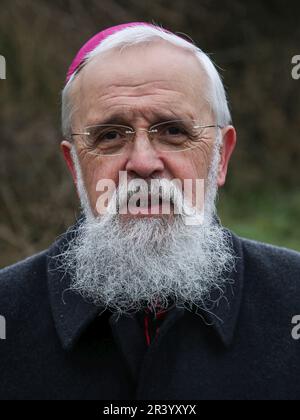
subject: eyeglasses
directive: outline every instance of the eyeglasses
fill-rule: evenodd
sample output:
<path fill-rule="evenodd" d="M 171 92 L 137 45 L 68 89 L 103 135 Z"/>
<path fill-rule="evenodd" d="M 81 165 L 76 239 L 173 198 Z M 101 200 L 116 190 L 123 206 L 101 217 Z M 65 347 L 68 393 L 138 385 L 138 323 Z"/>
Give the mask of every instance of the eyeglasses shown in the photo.
<path fill-rule="evenodd" d="M 82 133 L 73 133 L 70 137 L 80 136 L 84 139 L 84 144 L 90 153 L 97 155 L 110 156 L 120 155 L 126 152 L 129 146 L 133 141 L 138 131 L 142 131 L 146 132 L 153 146 L 157 151 L 164 152 L 181 152 L 198 147 L 206 139 L 213 136 L 212 129 L 223 128 L 218 125 L 203 125 L 191 120 L 173 120 L 154 125 L 149 129 L 144 129 L 134 130 L 132 127 L 120 125 L 102 124 L 86 127 Z"/>

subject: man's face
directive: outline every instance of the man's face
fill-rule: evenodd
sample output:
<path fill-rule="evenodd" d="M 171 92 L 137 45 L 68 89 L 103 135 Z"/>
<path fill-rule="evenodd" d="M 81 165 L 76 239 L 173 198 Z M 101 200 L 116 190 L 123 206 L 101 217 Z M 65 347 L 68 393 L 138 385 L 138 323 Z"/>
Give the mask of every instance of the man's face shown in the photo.
<path fill-rule="evenodd" d="M 70 287 L 95 304 L 116 311 L 120 314 L 155 307 L 158 303 L 166 310 L 170 300 L 184 306 L 201 305 L 214 286 L 220 290 L 226 278 L 223 271 L 230 271 L 234 263 L 231 247 L 226 238 L 226 232 L 213 220 L 216 186 L 224 183 L 228 162 L 235 143 L 235 133 L 232 127 L 223 128 L 223 145 L 220 159 L 215 153 L 216 130 L 209 130 L 204 134 L 199 147 L 181 152 L 163 152 L 151 142 L 146 132 L 138 129 L 148 129 L 153 125 L 167 120 L 182 119 L 196 120 L 205 125 L 216 124 L 206 99 L 208 83 L 199 63 L 191 53 L 160 41 L 150 46 L 135 46 L 122 52 L 110 51 L 95 58 L 83 69 L 74 82 L 72 98 L 77 108 L 73 122 L 73 133 L 81 133 L 85 127 L 106 122 L 127 125 L 138 131 L 134 141 L 124 148 L 124 153 L 116 156 L 101 156 L 92 154 L 81 137 L 75 137 L 76 153 L 70 153 L 71 143 L 63 141 L 62 149 L 73 174 L 86 218 L 62 258 L 62 265 L 70 270 L 72 282 Z M 208 209 L 203 226 L 187 226 L 181 214 L 175 217 L 143 217 L 129 214 L 126 224 L 122 216 L 108 213 L 104 217 L 90 217 L 90 206 L 97 216 L 95 209 L 99 196 L 96 187 L 99 181 L 110 179 L 121 190 L 122 184 L 119 180 L 119 172 L 127 172 L 128 182 L 132 179 L 149 181 L 153 178 L 162 180 L 169 185 L 174 178 L 179 181 L 205 179 L 208 175 L 206 204 Z M 184 198 L 192 198 L 178 193 L 177 201 L 182 202 Z M 123 196 L 123 202 L 129 198 L 126 192 Z M 86 204 L 86 192 L 91 205 Z M 216 162 L 220 162 L 216 173 Z"/>
<path fill-rule="evenodd" d="M 72 129 L 74 133 L 83 132 L 85 127 L 101 124 L 108 121 L 129 126 L 138 130 L 134 141 L 123 154 L 114 156 L 100 156 L 90 153 L 81 137 L 75 137 L 77 151 L 86 188 L 92 209 L 96 213 L 96 203 L 100 193 L 96 191 L 97 182 L 104 179 L 111 179 L 118 187 L 120 171 L 127 172 L 128 180 L 136 178 L 145 179 L 158 178 L 186 180 L 207 179 L 217 130 L 208 129 L 204 132 L 203 140 L 198 147 L 187 151 L 175 153 L 158 151 L 153 146 L 146 132 L 138 129 L 149 129 L 153 124 L 175 119 L 197 120 L 204 125 L 216 124 L 207 100 L 208 88 L 207 77 L 196 58 L 189 52 L 161 41 L 148 46 L 137 46 L 121 51 L 110 51 L 94 58 L 81 72 L 75 80 L 71 96 L 77 109 L 74 116 Z M 230 152 L 225 150 L 221 162 L 219 185 L 223 184 Z M 70 145 L 64 141 L 65 154 Z M 117 114 L 118 118 L 113 117 Z"/>

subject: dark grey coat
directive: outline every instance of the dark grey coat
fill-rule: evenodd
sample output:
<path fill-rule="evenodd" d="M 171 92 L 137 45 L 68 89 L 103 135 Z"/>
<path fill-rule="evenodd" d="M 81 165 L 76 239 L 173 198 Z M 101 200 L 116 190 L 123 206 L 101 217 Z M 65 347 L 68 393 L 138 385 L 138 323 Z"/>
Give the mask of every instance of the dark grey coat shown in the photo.
<path fill-rule="evenodd" d="M 6 340 L 0 340 L 0 399 L 151 399 L 193 400 L 214 399 L 300 399 L 300 342 L 292 339 L 292 318 L 300 313 L 300 254 L 295 252 L 239 238 L 232 234 L 233 246 L 239 259 L 236 271 L 232 273 L 233 285 L 228 285 L 225 295 L 211 310 L 212 314 L 207 313 L 197 314 L 176 308 L 171 310 L 162 324 L 158 338 L 147 348 L 143 328 L 137 316 L 123 317 L 116 322 L 115 316 L 105 312 L 99 315 L 99 309 L 83 301 L 81 297 L 71 292 L 65 292 L 70 281 L 55 269 L 55 260 L 51 257 L 57 254 L 68 237 L 67 233 L 47 250 L 17 264 L 0 271 L 0 314 L 6 318 Z"/>

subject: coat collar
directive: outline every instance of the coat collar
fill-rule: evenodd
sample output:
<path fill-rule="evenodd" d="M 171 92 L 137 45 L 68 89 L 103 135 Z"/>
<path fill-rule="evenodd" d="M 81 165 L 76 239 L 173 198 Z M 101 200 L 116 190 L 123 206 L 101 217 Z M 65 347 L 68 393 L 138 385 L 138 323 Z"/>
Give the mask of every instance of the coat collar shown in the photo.
<path fill-rule="evenodd" d="M 47 255 L 47 268 L 49 297 L 56 329 L 64 350 L 71 351 L 82 335 L 92 322 L 99 316 L 106 322 L 108 316 L 110 319 L 110 324 L 116 323 L 116 316 L 109 313 L 103 308 L 97 307 L 90 303 L 85 301 L 79 294 L 69 290 L 70 282 L 69 274 L 64 271 L 64 268 L 59 266 L 59 261 L 57 257 L 65 248 L 74 236 L 82 218 L 79 218 L 76 224 L 58 239 L 49 249 Z M 235 329 L 238 319 L 242 297 L 244 277 L 244 268 L 242 244 L 241 239 L 228 230 L 226 230 L 232 243 L 233 248 L 237 259 L 235 270 L 228 276 L 228 280 L 224 294 L 220 297 L 217 292 L 212 292 L 211 299 L 214 303 L 202 310 L 192 314 L 199 317 L 199 322 L 203 322 L 212 327 L 225 346 L 230 346 L 234 336 Z M 177 319 L 185 314 L 181 308 L 173 308 L 167 316 L 171 319 Z M 172 323 L 170 320 L 167 324 Z"/>
<path fill-rule="evenodd" d="M 244 284 L 244 258 L 242 240 L 230 231 L 226 229 L 236 257 L 236 264 L 230 275 L 227 275 L 227 279 L 226 288 L 223 294 L 217 291 L 213 292 L 211 299 L 213 303 L 203 311 L 204 320 L 213 327 L 215 331 L 226 347 L 229 347 L 233 340 L 235 331 L 238 321 L 243 294 Z"/>

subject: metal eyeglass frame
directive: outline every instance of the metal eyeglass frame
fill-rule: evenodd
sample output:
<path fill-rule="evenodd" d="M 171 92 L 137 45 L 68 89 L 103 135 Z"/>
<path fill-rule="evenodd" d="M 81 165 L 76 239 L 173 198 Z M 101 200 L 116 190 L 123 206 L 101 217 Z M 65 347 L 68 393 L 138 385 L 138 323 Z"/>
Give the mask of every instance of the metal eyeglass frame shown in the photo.
<path fill-rule="evenodd" d="M 85 127 L 85 130 L 96 127 L 113 127 L 126 128 L 129 130 L 124 133 L 133 136 L 132 139 L 134 139 L 136 135 L 139 131 L 146 132 L 148 133 L 150 140 L 152 140 L 151 134 L 154 134 L 158 132 L 157 127 L 158 127 L 164 124 L 170 124 L 172 123 L 188 121 L 189 120 L 182 119 L 178 120 L 174 120 L 166 121 L 152 125 L 149 129 L 145 129 L 141 128 L 136 130 L 129 126 L 118 124 L 97 124 Z M 192 127 L 195 128 L 203 129 L 210 128 L 217 128 L 222 129 L 223 127 L 217 124 L 211 125 L 197 125 L 197 124 Z M 71 137 L 80 136 L 89 136 L 92 134 L 87 131 L 79 133 L 71 133 Z M 168 151 L 160 150 L 163 152 L 168 152 L 172 153 L 181 152 L 193 149 L 193 147 L 185 149 L 176 151 L 176 150 L 172 151 Z M 98 153 L 90 152 L 88 153 L 104 156 L 109 156 L 109 154 L 104 154 L 102 155 Z M 116 153 L 111 156 L 117 156 L 123 153 Z"/>

